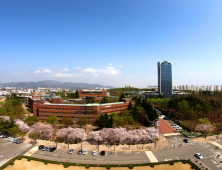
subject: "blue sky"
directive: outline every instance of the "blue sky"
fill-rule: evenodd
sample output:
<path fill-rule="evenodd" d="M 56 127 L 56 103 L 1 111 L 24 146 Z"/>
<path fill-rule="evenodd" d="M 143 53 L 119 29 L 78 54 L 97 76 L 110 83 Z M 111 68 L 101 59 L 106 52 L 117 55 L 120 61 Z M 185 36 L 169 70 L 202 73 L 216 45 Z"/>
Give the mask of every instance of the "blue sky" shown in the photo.
<path fill-rule="evenodd" d="M 222 0 L 216 0 L 212 1 L 194 0 L 179 1 L 177 0 L 158 0 L 154 1 L 140 0 L 83 0 L 79 1 L 75 0 L 37 0 L 33 1 L 27 0 L 0 0 L 0 56 L 1 60 L 0 75 L 0 83 L 28 81 L 55 80 L 62 82 L 72 82 L 95 83 L 120 87 L 129 84 L 136 87 L 145 87 L 148 85 L 157 85 L 157 61 L 170 61 L 173 65 L 173 85 L 180 85 L 184 84 L 193 85 L 222 85 L 221 73 L 222 53 Z"/>

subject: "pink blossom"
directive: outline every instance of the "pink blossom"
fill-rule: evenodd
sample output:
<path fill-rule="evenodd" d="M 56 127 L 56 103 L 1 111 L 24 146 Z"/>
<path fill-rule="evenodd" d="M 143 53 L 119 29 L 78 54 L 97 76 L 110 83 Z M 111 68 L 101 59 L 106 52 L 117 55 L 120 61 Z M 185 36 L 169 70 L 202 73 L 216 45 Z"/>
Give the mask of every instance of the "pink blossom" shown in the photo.
<path fill-rule="evenodd" d="M 38 124 L 35 124 L 31 126 L 29 131 L 28 134 L 34 133 L 38 133 L 40 134 L 40 138 L 45 139 L 46 139 L 50 138 L 52 134 L 54 131 L 53 127 L 51 126 L 53 125 L 43 125 L 40 123 L 36 123 Z"/>
<path fill-rule="evenodd" d="M 3 119 L 5 121 L 10 121 L 10 117 L 8 116 L 0 116 L 0 119 Z"/>
<path fill-rule="evenodd" d="M 16 119 L 15 122 L 16 125 L 18 125 L 19 130 L 25 132 L 27 132 L 29 130 L 29 126 L 21 120 L 20 119 Z"/>

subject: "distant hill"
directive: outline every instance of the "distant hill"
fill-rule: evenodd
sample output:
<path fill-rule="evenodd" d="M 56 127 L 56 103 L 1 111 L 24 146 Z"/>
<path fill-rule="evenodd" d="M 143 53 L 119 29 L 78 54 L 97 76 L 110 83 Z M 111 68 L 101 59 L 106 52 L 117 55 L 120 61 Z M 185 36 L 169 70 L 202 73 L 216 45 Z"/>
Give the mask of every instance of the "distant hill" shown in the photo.
<path fill-rule="evenodd" d="M 59 88 L 76 89 L 93 89 L 97 87 L 100 88 L 115 88 L 111 86 L 106 86 L 98 84 L 93 84 L 81 83 L 63 82 L 61 82 L 49 80 L 44 80 L 46 81 L 30 82 L 16 82 L 4 83 L 0 83 L 0 87 L 8 87 L 25 88 L 36 88 L 41 87 L 48 88 L 46 87 L 53 88 Z"/>

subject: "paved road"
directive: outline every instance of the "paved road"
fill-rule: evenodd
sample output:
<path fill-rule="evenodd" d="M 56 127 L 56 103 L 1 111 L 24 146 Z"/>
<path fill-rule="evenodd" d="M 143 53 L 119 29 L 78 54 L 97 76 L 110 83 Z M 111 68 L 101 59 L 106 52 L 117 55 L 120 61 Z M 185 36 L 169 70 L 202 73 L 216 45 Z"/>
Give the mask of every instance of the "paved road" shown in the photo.
<path fill-rule="evenodd" d="M 67 150 L 56 150 L 55 152 L 51 152 L 43 151 L 38 150 L 32 155 L 33 157 L 49 159 L 50 160 L 65 161 L 78 163 L 101 164 L 128 164 L 145 163 L 150 162 L 148 158 L 145 153 L 146 152 L 112 152 L 114 153 L 108 152 L 107 151 L 105 156 L 101 156 L 98 152 L 97 156 L 93 156 L 91 151 L 87 153 L 89 154 L 85 155 L 78 155 L 76 151 L 72 152 L 74 153 L 69 155 Z"/>
<path fill-rule="evenodd" d="M 0 138 L 0 166 L 1 166 L 12 158 L 18 156 L 18 155 L 22 155 L 30 149 L 33 147 L 31 146 L 33 145 L 24 143 L 18 144 L 16 144 L 12 142 L 10 142 L 6 139 L 4 139 Z"/>
<path fill-rule="evenodd" d="M 205 167 L 207 167 L 212 170 L 214 170 L 222 168 L 221 163 L 218 161 L 222 160 L 222 159 L 216 157 L 219 153 L 221 156 L 222 150 L 218 148 L 210 143 L 204 143 L 196 142 L 190 139 L 190 143 L 184 143 L 183 141 L 184 137 L 182 136 L 168 136 L 167 138 L 169 145 L 162 150 L 154 151 L 153 152 L 159 162 L 180 159 L 190 159 L 194 162 L 197 160 L 202 163 L 203 163 Z M 194 157 L 194 154 L 198 152 L 203 155 L 204 159 L 202 160 L 198 160 L 198 159 Z"/>

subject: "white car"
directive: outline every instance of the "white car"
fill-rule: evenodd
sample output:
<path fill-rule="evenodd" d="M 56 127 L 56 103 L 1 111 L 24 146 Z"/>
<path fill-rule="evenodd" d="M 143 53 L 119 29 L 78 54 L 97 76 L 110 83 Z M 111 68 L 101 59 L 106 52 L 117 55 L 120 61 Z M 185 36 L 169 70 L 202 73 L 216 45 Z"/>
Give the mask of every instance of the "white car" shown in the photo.
<path fill-rule="evenodd" d="M 203 156 L 199 153 L 195 153 L 197 154 L 193 155 L 199 159 L 203 159 Z"/>
<path fill-rule="evenodd" d="M 95 149 L 92 153 L 93 156 L 96 156 L 97 155 L 97 151 Z"/>
<path fill-rule="evenodd" d="M 87 155 L 88 153 L 87 149 L 86 151 L 85 149 L 82 153 L 82 155 Z"/>
<path fill-rule="evenodd" d="M 9 142 L 12 138 L 13 140 L 13 137 L 8 137 Z"/>
<path fill-rule="evenodd" d="M 177 130 L 182 130 L 182 127 L 178 127 L 178 128 L 175 129 Z"/>
<path fill-rule="evenodd" d="M 178 128 L 180 126 L 176 125 L 174 126 L 172 127 L 174 128 Z"/>

